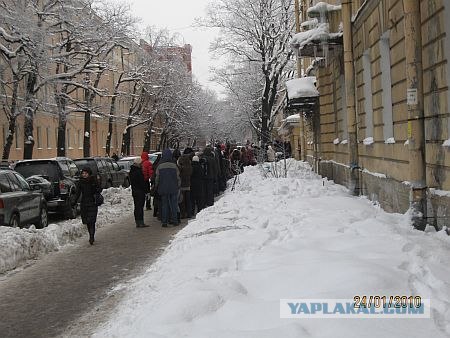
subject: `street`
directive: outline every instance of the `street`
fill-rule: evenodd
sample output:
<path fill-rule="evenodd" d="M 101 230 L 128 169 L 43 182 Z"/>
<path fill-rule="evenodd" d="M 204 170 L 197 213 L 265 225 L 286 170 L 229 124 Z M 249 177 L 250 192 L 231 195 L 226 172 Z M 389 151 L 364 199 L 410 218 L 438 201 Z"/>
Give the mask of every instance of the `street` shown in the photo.
<path fill-rule="evenodd" d="M 181 227 L 164 229 L 160 227 L 160 223 L 151 216 L 152 211 L 145 211 L 146 223 L 151 224 L 150 228 L 135 228 L 132 214 L 125 216 L 118 222 L 100 229 L 97 234 L 95 245 L 91 247 L 88 243 L 87 238 L 83 237 L 60 251 L 52 253 L 23 269 L 7 274 L 0 279 L 0 292 L 1 296 L 0 311 L 0 331 L 2 337 L 53 337 L 75 328 L 80 321 L 84 332 L 76 331 L 70 336 L 88 335 L 91 325 L 106 319 L 105 314 L 120 297 L 120 292 L 111 292 L 116 286 L 129 280 L 140 273 L 142 269 L 158 256 L 173 236 Z M 89 315 L 89 320 L 85 323 L 82 315 L 91 311 L 95 313 Z M 105 304 L 103 311 L 97 311 L 100 303 Z"/>

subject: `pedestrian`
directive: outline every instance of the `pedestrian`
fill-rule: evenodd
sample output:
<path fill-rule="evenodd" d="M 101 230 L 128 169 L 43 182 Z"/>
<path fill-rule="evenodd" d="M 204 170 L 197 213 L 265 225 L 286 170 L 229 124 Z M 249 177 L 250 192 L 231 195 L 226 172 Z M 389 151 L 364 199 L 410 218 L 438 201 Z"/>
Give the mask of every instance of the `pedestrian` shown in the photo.
<path fill-rule="evenodd" d="M 275 152 L 271 145 L 268 145 L 267 154 L 267 158 L 268 162 L 274 162 L 275 160 Z"/>
<path fill-rule="evenodd" d="M 88 167 L 84 167 L 81 171 L 81 176 L 79 182 L 79 187 L 77 195 L 75 200 L 79 199 L 81 193 L 80 210 L 82 223 L 86 224 L 89 234 L 89 243 L 93 245 L 95 238 L 96 221 L 97 219 L 98 207 L 95 199 L 95 195 L 100 193 L 101 189 L 98 183 L 96 176 L 92 174 L 92 170 Z"/>
<path fill-rule="evenodd" d="M 205 176 L 203 168 L 200 163 L 199 157 L 195 155 L 192 159 L 192 170 L 190 191 L 191 195 L 192 213 L 194 215 L 199 212 L 204 208 L 204 186 L 203 188 Z"/>
<path fill-rule="evenodd" d="M 143 151 L 141 155 L 142 163 L 142 165 L 141 165 L 145 183 L 145 188 L 146 192 L 145 199 L 145 205 L 147 210 L 151 210 L 151 206 L 150 185 L 150 180 L 153 174 L 153 168 L 152 164 L 149 159 L 149 155 L 147 151 Z"/>
<path fill-rule="evenodd" d="M 218 176 L 218 170 L 217 165 L 212 148 L 208 146 L 204 149 L 202 158 L 200 160 L 201 165 L 203 166 L 204 172 L 204 187 L 205 205 L 210 206 L 214 205 L 214 183 Z"/>
<path fill-rule="evenodd" d="M 177 166 L 172 159 L 172 153 L 170 149 L 164 149 L 160 162 L 156 170 L 156 178 L 155 182 L 157 191 L 161 198 L 161 219 L 163 227 L 167 227 L 169 222 L 174 225 L 179 225 L 178 215 L 178 199 L 180 184 L 181 184 L 179 170 Z"/>
<path fill-rule="evenodd" d="M 180 214 L 181 218 L 191 218 L 192 216 L 191 197 L 190 193 L 191 179 L 192 170 L 191 159 L 191 152 L 185 153 L 178 158 L 178 166 L 180 174 L 181 184 L 180 188 L 181 198 L 181 203 L 179 204 L 180 208 Z"/>
<path fill-rule="evenodd" d="M 144 207 L 146 190 L 146 186 L 142 169 L 142 159 L 138 156 L 134 161 L 130 168 L 129 177 L 132 191 L 132 195 L 134 204 L 134 213 L 135 223 L 137 228 L 148 227 L 144 222 Z"/>

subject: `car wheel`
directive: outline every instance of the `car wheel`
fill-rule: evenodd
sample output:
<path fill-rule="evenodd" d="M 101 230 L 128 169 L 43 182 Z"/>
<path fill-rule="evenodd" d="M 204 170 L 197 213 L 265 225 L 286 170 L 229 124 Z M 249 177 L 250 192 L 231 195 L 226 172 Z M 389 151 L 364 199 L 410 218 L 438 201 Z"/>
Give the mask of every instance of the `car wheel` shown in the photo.
<path fill-rule="evenodd" d="M 48 226 L 48 215 L 47 208 L 44 206 L 43 206 L 40 211 L 40 213 L 38 221 L 38 228 L 42 229 Z"/>
<path fill-rule="evenodd" d="M 126 188 L 128 188 L 130 186 L 130 182 L 128 178 L 127 177 L 124 181 L 123 187 Z"/>
<path fill-rule="evenodd" d="M 20 220 L 19 215 L 15 214 L 14 213 L 11 217 L 10 222 L 10 226 L 14 228 L 20 227 Z"/>

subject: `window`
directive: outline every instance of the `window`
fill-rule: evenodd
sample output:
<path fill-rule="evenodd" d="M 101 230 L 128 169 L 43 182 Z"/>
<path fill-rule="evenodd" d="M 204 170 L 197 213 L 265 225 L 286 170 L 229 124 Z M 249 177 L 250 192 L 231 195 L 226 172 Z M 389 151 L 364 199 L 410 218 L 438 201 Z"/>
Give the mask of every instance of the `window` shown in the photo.
<path fill-rule="evenodd" d="M 46 129 L 46 143 L 47 149 L 51 149 L 51 144 L 50 129 L 48 126 Z"/>
<path fill-rule="evenodd" d="M 347 112 L 347 106 L 346 95 L 345 80 L 345 76 L 341 75 L 339 79 L 340 83 L 341 101 L 341 108 L 340 129 L 339 127 L 340 132 L 338 136 L 341 140 L 346 140 L 348 137 L 348 133 Z"/>
<path fill-rule="evenodd" d="M 66 135 L 66 147 L 67 149 L 71 149 L 71 129 L 69 128 L 67 128 Z"/>
<path fill-rule="evenodd" d="M 14 177 L 16 178 L 20 185 L 22 189 L 22 190 L 26 191 L 31 189 L 30 188 L 26 180 L 21 176 L 15 173 L 14 172 Z"/>
<path fill-rule="evenodd" d="M 389 31 L 386 31 L 382 36 L 380 40 L 380 53 L 381 57 L 380 61 L 381 71 L 381 79 L 383 86 L 382 98 L 383 112 L 383 132 L 385 141 L 394 136 L 393 131 L 393 124 L 392 101 L 392 97 L 391 88 L 392 84 L 391 79 L 391 69 L 390 48 Z"/>
<path fill-rule="evenodd" d="M 15 133 L 14 137 L 15 141 L 15 146 L 18 150 L 20 147 L 20 143 L 19 138 L 20 140 L 20 134 L 21 130 L 19 126 L 16 126 L 15 129 Z"/>
<path fill-rule="evenodd" d="M 36 129 L 37 139 L 37 147 L 38 149 L 42 149 L 42 143 L 41 145 L 42 141 L 41 128 L 39 125 Z"/>
<path fill-rule="evenodd" d="M 66 162 L 67 161 L 61 161 L 60 160 L 59 165 L 62 171 L 64 176 L 70 176 L 70 173 L 69 168 Z"/>
<path fill-rule="evenodd" d="M 365 137 L 367 138 L 373 136 L 373 116 L 372 93 L 372 87 L 371 80 L 372 82 L 370 53 L 369 50 L 366 50 L 363 55 L 362 59 L 363 67 L 364 94 L 365 101 L 364 99 L 365 120 L 366 132 Z"/>
<path fill-rule="evenodd" d="M 6 174 L 2 174 L 1 176 L 0 174 L 0 192 L 3 193 L 11 192 L 12 190 L 9 182 L 6 176 Z"/>
<path fill-rule="evenodd" d="M 78 168 L 74 162 L 70 161 L 68 161 L 69 173 L 70 171 L 70 176 L 74 176 L 78 174 Z"/>
<path fill-rule="evenodd" d="M 22 187 L 19 182 L 16 176 L 11 173 L 7 173 L 10 184 L 12 191 L 21 191 L 23 190 Z"/>

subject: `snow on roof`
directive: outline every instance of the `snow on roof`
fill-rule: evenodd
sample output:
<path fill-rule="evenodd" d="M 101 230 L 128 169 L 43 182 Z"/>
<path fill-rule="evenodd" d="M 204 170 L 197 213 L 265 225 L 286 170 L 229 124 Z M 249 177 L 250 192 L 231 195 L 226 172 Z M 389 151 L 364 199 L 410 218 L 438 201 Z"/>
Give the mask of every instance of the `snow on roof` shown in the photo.
<path fill-rule="evenodd" d="M 307 31 L 296 33 L 291 40 L 290 44 L 291 48 L 296 49 L 300 49 L 307 44 L 315 40 L 328 40 L 330 35 L 329 30 L 329 23 L 321 23 L 313 29 Z"/>
<path fill-rule="evenodd" d="M 315 18 L 312 19 L 307 21 L 302 22 L 300 26 L 304 29 L 310 29 L 316 27 L 318 24 L 318 20 Z"/>
<path fill-rule="evenodd" d="M 319 96 L 319 93 L 316 87 L 315 88 L 316 77 L 312 76 L 307 76 L 286 81 L 286 86 L 289 100 L 290 99 L 305 97 L 314 97 Z"/>
<path fill-rule="evenodd" d="M 300 122 L 300 114 L 296 113 L 298 114 L 294 114 L 289 116 L 284 120 L 288 123 L 295 123 Z"/>
<path fill-rule="evenodd" d="M 341 10 L 341 5 L 332 5 L 325 2 L 318 2 L 317 4 L 309 8 L 308 7 L 307 13 L 309 17 L 319 17 L 323 15 L 328 12 L 336 11 Z"/>

